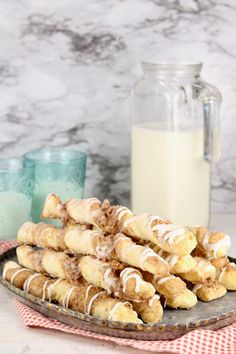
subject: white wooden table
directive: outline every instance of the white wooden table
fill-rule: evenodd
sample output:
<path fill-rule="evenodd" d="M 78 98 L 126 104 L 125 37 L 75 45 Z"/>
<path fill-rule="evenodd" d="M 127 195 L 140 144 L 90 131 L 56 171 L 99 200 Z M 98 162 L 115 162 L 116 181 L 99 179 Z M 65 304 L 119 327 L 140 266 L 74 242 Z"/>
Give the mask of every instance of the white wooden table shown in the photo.
<path fill-rule="evenodd" d="M 101 341 L 84 338 L 51 330 L 32 328 L 26 328 L 20 315 L 7 290 L 0 286 L 0 354 L 50 354 L 77 354 L 81 353 L 86 354 L 90 354 L 94 353 L 98 354 L 102 353 L 106 354 L 110 353 L 115 354 L 121 354 L 125 353 L 136 354 L 143 354 L 149 352 L 139 351 L 125 347 L 120 347 L 114 344 L 105 343 Z M 231 235 L 232 243 L 230 250 L 229 255 L 236 256 L 236 214 L 232 215 L 213 215 L 211 222 L 211 229 L 223 230 Z"/>

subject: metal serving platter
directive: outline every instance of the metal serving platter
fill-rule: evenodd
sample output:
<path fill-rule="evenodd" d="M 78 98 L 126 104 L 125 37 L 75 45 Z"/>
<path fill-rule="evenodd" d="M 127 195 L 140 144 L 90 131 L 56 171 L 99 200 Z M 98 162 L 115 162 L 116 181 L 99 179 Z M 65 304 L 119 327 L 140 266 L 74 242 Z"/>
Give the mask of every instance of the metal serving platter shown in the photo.
<path fill-rule="evenodd" d="M 145 324 L 139 324 L 127 323 L 104 320 L 64 308 L 55 304 L 44 301 L 32 295 L 28 294 L 12 285 L 0 276 L 0 282 L 20 301 L 28 306 L 50 318 L 56 319 L 62 322 L 79 328 L 97 333 L 111 336 L 142 340 L 166 340 L 175 339 L 197 328 L 216 330 L 233 323 L 236 319 L 236 292 L 229 292 L 221 299 L 206 303 L 199 301 L 195 307 L 189 310 L 183 310 L 165 309 L 163 318 L 161 322 L 153 325 Z M 16 260 L 16 247 L 0 255 L 0 275 L 2 272 L 4 262 L 10 260 Z M 232 258 L 231 261 L 236 261 Z"/>

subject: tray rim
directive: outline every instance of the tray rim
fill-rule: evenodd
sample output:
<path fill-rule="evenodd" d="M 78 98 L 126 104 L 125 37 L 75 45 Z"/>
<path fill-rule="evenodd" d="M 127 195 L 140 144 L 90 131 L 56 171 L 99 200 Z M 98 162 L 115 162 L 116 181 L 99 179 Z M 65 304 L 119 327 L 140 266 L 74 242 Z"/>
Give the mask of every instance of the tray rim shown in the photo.
<path fill-rule="evenodd" d="M 182 331 L 181 335 L 195 329 L 202 328 L 206 328 L 217 323 L 224 322 L 228 320 L 228 324 L 233 323 L 236 319 L 236 306 L 234 310 L 207 318 L 189 322 L 184 324 L 178 323 L 171 324 L 163 323 L 149 324 L 141 323 L 143 324 L 129 323 L 106 320 L 93 316 L 92 316 L 68 309 L 41 299 L 30 294 L 25 293 L 24 291 L 16 287 L 4 279 L 0 276 L 0 283 L 12 293 L 16 296 L 18 300 L 28 305 L 35 310 L 36 306 L 38 311 L 50 318 L 55 318 L 60 321 L 68 324 L 69 323 L 62 320 L 67 318 L 81 322 L 80 324 L 75 326 L 83 329 L 83 326 L 89 325 L 89 330 L 99 333 L 106 334 L 103 329 L 112 330 L 112 336 L 124 337 L 124 333 L 134 333 L 138 336 L 142 334 L 142 339 L 149 340 L 153 340 L 153 338 L 145 338 L 143 335 L 155 335 L 156 339 L 164 339 L 157 336 L 164 332 L 172 332 L 172 339 L 180 337 L 176 334 Z M 16 246 L 4 252 L 0 255 L 0 264 L 2 264 L 8 259 L 16 255 L 15 254 Z M 236 262 L 236 259 L 229 257 L 231 261 Z M 125 335 L 126 338 L 133 338 L 133 336 Z M 96 326 L 96 330 L 93 330 L 92 326 Z M 118 331 L 123 331 L 121 336 Z M 55 314 L 55 317 L 50 315 L 51 313 Z M 221 329 L 224 325 L 220 327 L 216 327 Z"/>

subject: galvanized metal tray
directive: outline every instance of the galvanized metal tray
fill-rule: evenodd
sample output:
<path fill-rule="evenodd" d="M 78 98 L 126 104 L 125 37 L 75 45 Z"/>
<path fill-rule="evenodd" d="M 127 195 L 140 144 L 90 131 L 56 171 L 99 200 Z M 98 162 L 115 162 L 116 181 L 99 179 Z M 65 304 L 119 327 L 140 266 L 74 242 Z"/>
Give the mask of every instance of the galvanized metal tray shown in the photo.
<path fill-rule="evenodd" d="M 55 304 L 44 301 L 17 288 L 5 280 L 0 275 L 0 283 L 13 293 L 14 297 L 23 303 L 48 317 L 58 320 L 62 322 L 79 328 L 97 333 L 111 336 L 142 340 L 166 340 L 175 339 L 197 328 L 216 330 L 228 325 L 236 321 L 236 292 L 229 292 L 221 299 L 206 303 L 199 301 L 195 307 L 189 310 L 183 310 L 165 309 L 163 318 L 161 323 L 152 325 L 146 324 L 138 324 L 118 322 L 105 320 L 84 314 L 64 308 Z M 0 274 L 2 274 L 3 265 L 6 260 L 16 260 L 16 255 L 15 248 L 0 254 Z"/>

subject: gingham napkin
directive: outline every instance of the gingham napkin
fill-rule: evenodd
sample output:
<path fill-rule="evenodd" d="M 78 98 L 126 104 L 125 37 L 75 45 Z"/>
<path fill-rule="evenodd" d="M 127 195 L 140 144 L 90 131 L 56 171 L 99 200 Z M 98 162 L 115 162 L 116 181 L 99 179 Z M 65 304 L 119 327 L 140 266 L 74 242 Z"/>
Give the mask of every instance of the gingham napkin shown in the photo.
<path fill-rule="evenodd" d="M 17 300 L 14 300 L 17 306 L 26 326 L 29 327 L 39 327 L 57 330 L 64 332 L 114 343 L 122 346 L 126 346 L 141 350 L 145 350 L 158 353 L 162 352 L 192 354 L 236 354 L 236 323 L 226 327 L 217 331 L 205 330 L 195 330 L 175 340 L 169 341 L 145 341 L 113 337 L 102 335 L 87 331 L 82 330 L 77 328 L 46 317 L 39 313 L 24 305 Z M 0 253 L 17 245 L 16 241 L 12 241 L 8 242 L 0 242 Z"/>

